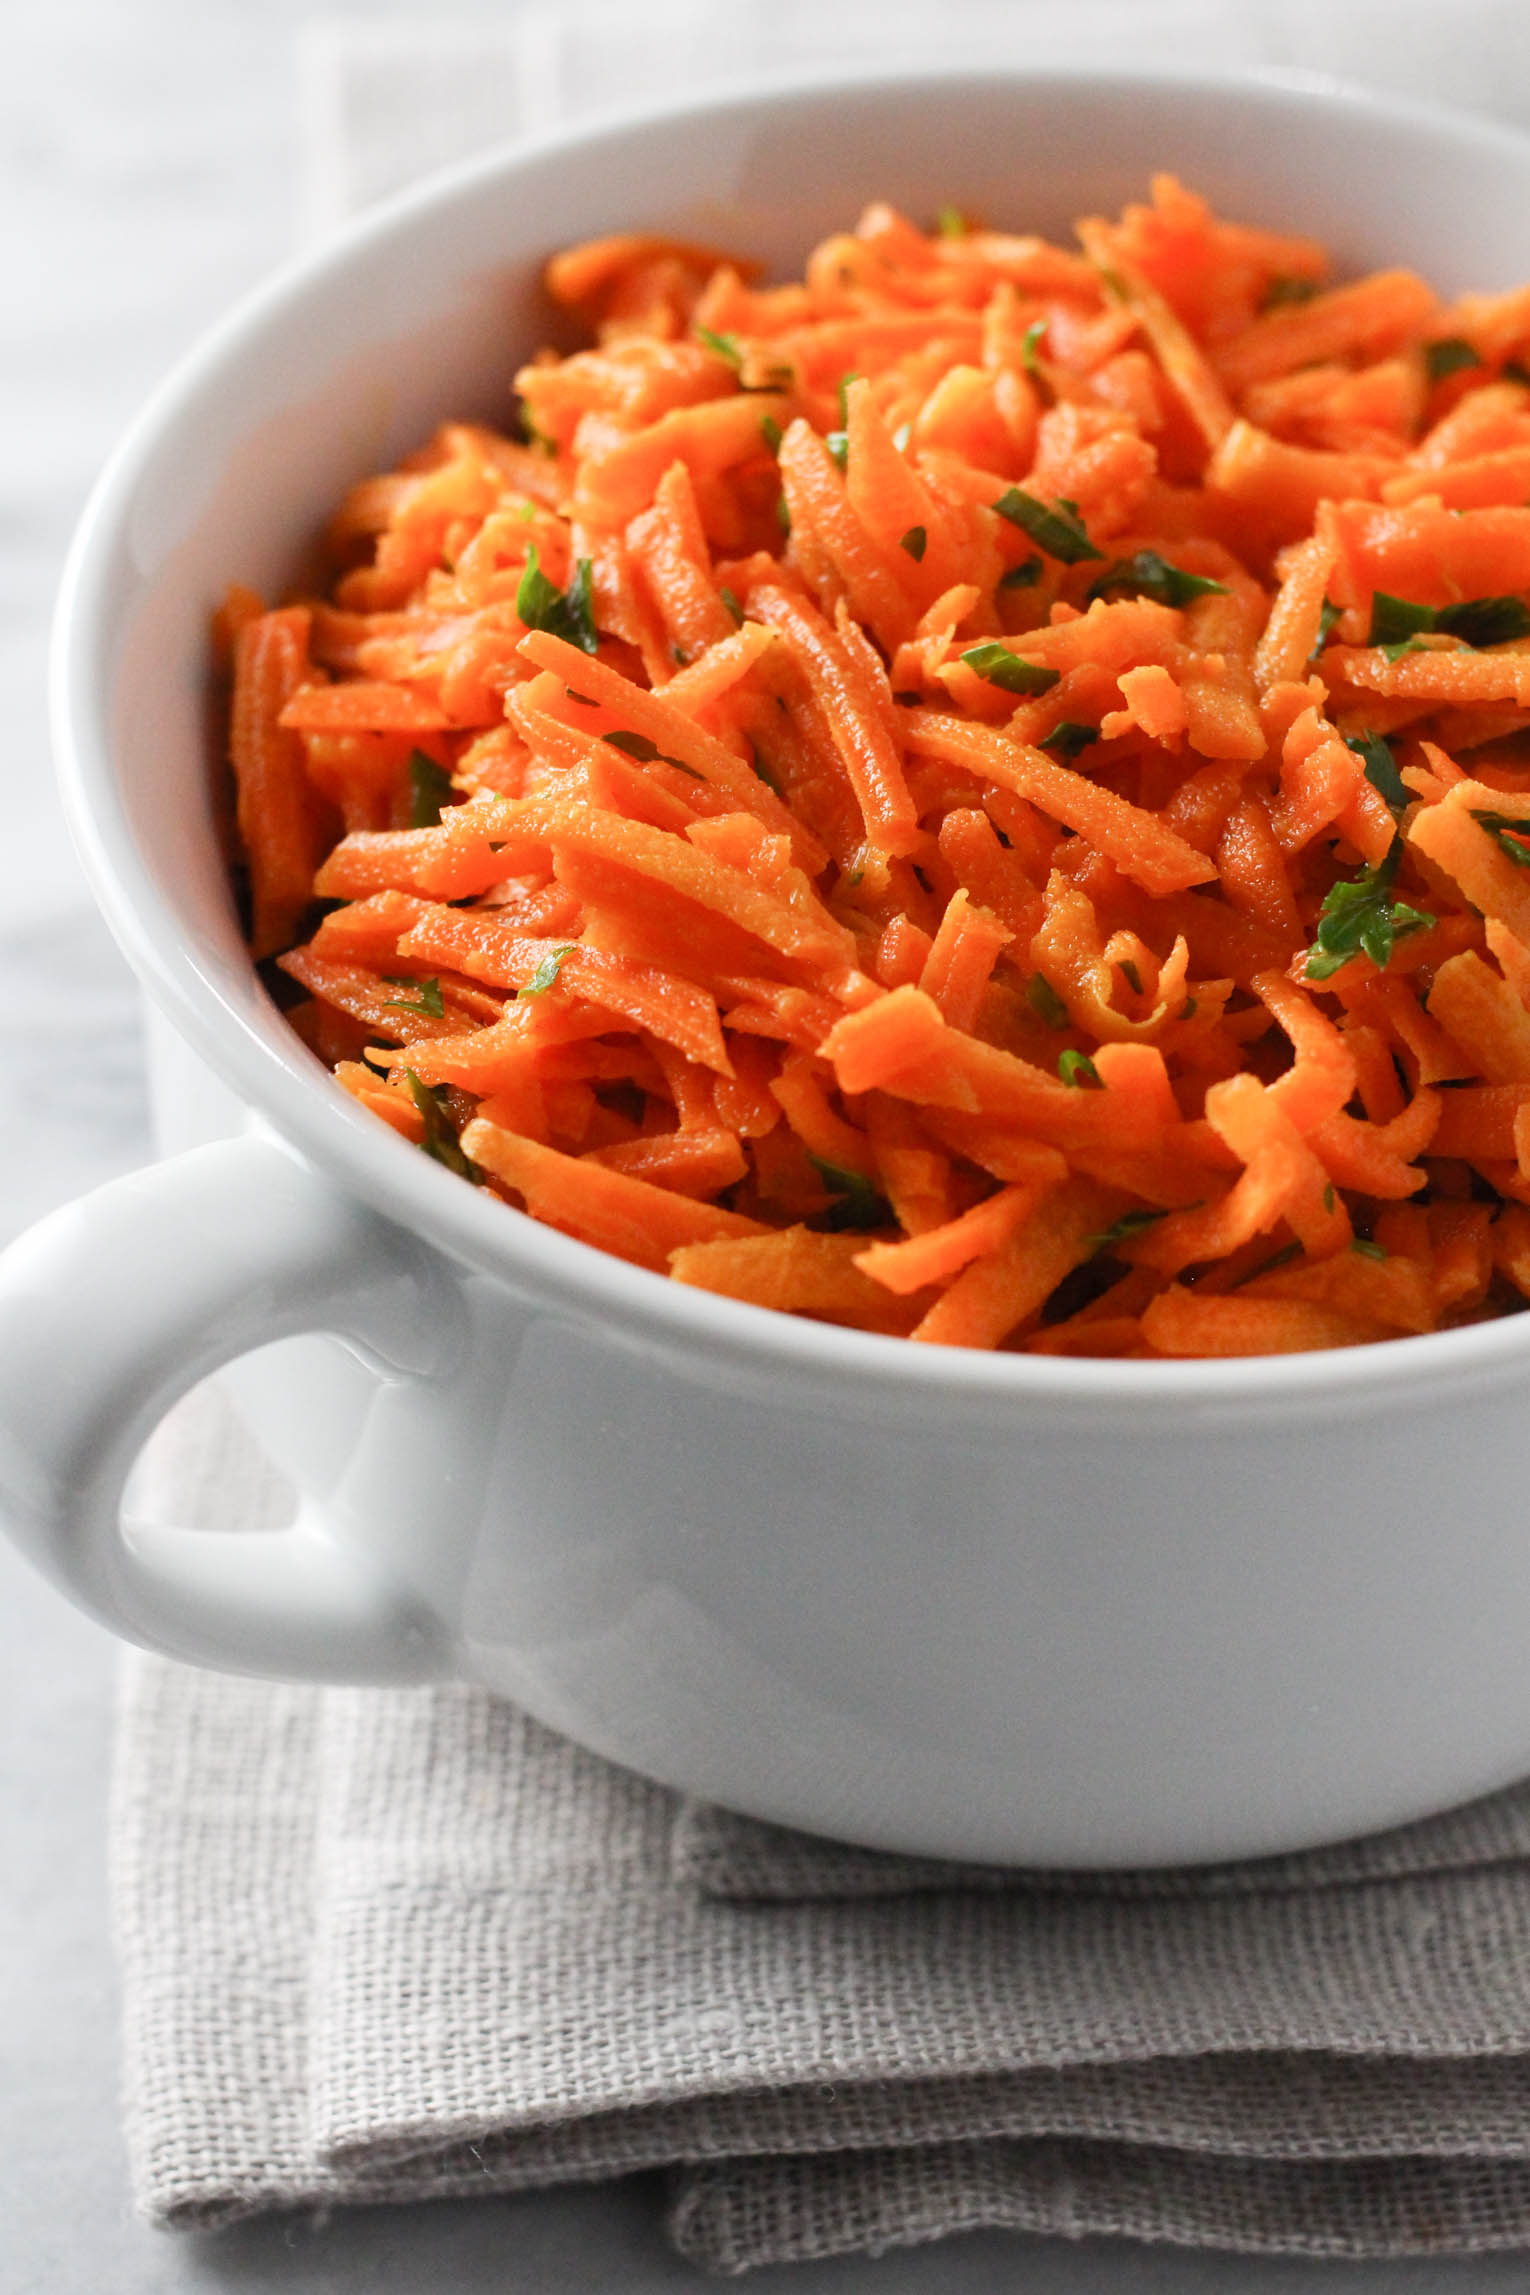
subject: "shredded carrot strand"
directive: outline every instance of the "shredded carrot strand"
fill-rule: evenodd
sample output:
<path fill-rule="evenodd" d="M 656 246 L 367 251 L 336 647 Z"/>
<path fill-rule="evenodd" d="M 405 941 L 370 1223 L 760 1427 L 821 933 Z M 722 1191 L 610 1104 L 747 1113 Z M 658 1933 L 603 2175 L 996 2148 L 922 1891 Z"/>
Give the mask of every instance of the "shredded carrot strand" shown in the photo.
<path fill-rule="evenodd" d="M 1332 282 L 1313 242 L 1219 217 L 1190 188 L 1159 175 L 1146 200 L 1077 226 L 1082 254 L 992 229 L 934 232 L 880 202 L 779 286 L 724 253 L 650 234 L 615 234 L 553 257 L 548 288 L 589 332 L 585 348 L 520 369 L 521 436 L 449 422 L 399 466 L 353 485 L 331 519 L 324 593 L 266 606 L 236 584 L 214 618 L 253 953 L 277 960 L 296 1033 L 370 1115 L 563 1234 L 714 1296 L 916 1343 L 1145 1359 L 1368 1345 L 1530 1303 L 1530 700 L 1530 289 L 1441 304 L 1410 270 Z"/>

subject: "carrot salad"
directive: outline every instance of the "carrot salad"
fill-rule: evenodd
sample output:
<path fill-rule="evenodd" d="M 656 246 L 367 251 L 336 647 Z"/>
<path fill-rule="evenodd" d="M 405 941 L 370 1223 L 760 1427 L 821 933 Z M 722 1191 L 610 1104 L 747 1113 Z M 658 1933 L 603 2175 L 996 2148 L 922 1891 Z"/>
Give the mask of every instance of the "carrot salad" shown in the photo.
<path fill-rule="evenodd" d="M 399 468 L 353 486 L 332 522 L 330 588 L 273 610 L 235 589 L 218 617 L 233 676 L 231 747 L 255 956 L 270 960 L 292 1025 L 351 1095 L 413 1144 L 538 1221 L 688 1286 L 846 1326 L 960 1347 L 1139 1359 L 1299 1351 L 1424 1332 L 1521 1307 L 1530 1292 L 1530 289 L 1444 304 L 1405 268 L 1332 285 L 1318 244 L 1227 221 L 1168 176 L 1117 220 L 1084 219 L 1071 250 L 945 212 L 929 232 L 883 204 L 813 251 L 800 283 L 768 285 L 713 250 L 649 236 L 610 237 L 556 256 L 546 282 L 594 346 L 523 367 L 506 431 L 452 422 Z"/>

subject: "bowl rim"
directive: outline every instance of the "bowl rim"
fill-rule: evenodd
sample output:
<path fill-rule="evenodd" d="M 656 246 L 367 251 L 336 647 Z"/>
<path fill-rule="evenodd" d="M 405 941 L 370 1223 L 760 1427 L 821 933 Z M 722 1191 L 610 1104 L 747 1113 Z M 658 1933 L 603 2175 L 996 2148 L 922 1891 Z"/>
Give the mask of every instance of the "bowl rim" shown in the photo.
<path fill-rule="evenodd" d="M 94 485 L 75 531 L 57 594 L 50 657 L 50 728 L 66 818 L 90 888 L 143 988 L 218 1077 L 326 1175 L 463 1266 L 493 1275 L 523 1297 L 597 1316 L 633 1338 L 706 1357 L 737 1372 L 786 1376 L 955 1404 L 971 1399 L 1153 1414 L 1197 1405 L 1254 1413 L 1342 1407 L 1360 1398 L 1399 1407 L 1411 1397 L 1521 1380 L 1530 1366 L 1530 1312 L 1439 1332 L 1300 1354 L 1141 1362 L 983 1352 L 909 1342 L 809 1321 L 680 1286 L 488 1200 L 380 1125 L 281 1042 L 274 1004 L 258 1026 L 199 965 L 171 898 L 160 893 L 129 826 L 116 776 L 110 725 L 112 574 L 117 548 L 142 472 L 204 395 L 235 369 L 242 349 L 348 264 L 490 184 L 564 154 L 636 139 L 659 124 L 745 114 L 753 125 L 812 99 L 905 97 L 921 89 L 1004 84 L 1065 100 L 1072 93 L 1127 96 L 1152 88 L 1279 114 L 1321 106 L 1457 145 L 1498 151 L 1530 175 L 1530 134 L 1471 113 L 1383 93 L 1321 72 L 1284 68 L 1243 71 L 1075 64 L 978 70 L 959 61 L 940 65 L 797 71 L 761 82 L 615 107 L 577 122 L 495 144 L 380 201 L 251 288 L 176 361 L 130 423 Z"/>

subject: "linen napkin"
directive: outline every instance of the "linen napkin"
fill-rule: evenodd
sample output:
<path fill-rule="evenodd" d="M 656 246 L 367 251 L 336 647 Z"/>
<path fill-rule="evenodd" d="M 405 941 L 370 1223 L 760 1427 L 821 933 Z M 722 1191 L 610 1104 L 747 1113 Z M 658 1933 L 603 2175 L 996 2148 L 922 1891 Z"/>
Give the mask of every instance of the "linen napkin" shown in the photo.
<path fill-rule="evenodd" d="M 676 1801 L 474 1690 L 326 1691 L 233 1681 L 133 1655 L 125 1670 L 113 1830 L 130 2150 L 140 2207 L 163 2225 L 211 2225 L 262 2209 L 501 2191 L 670 2166 L 670 2232 L 683 2252 L 713 2269 L 893 2246 L 984 2225 L 1332 2256 L 1530 2245 L 1530 1787 L 1368 1843 L 1208 1872 L 1020 1876 L 877 1855 Z M 826 7 L 818 0 L 650 0 L 647 6 L 524 6 L 485 20 L 318 24 L 302 40 L 306 221 L 319 229 L 426 167 L 583 108 L 717 79 L 928 51 L 928 6 Z M 1213 0 L 1078 0 L 1065 12 L 1016 0 L 945 0 L 941 56 L 1035 60 L 1187 50 L 1208 63 L 1321 67 L 1500 111 L 1530 110 L 1524 22 L 1503 2 L 1232 5 Z M 166 1430 L 146 1480 L 166 1514 L 227 1530 L 282 1518 L 284 1493 L 225 1404 L 209 1389 Z"/>
<path fill-rule="evenodd" d="M 126 1668 L 114 1825 L 114 1881 L 124 1982 L 129 2146 L 141 2209 L 164 2225 L 213 2225 L 259 2209 L 481 2193 L 672 2166 L 669 2228 L 684 2253 L 715 2269 L 900 2244 L 982 2224 L 1338 2256 L 1530 2244 L 1530 1787 L 1362 1844 L 1210 1870 L 1109 1875 L 972 1872 L 853 1850 L 693 1805 L 589 1755 L 478 1690 L 327 1691 L 229 1680 L 135 1654 Z M 282 1518 L 282 1490 L 216 1390 L 205 1390 L 161 1439 L 152 1473 L 162 1511 L 229 1531 Z"/>

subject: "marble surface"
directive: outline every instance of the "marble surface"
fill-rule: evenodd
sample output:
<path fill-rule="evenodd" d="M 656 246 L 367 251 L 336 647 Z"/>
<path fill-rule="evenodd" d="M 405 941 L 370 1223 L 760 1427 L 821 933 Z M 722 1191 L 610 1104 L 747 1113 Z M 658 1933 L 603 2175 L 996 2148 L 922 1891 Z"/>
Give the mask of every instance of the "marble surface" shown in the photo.
<path fill-rule="evenodd" d="M 313 202 L 300 168 L 295 43 L 324 11 L 305 0 L 55 0 L 50 8 L 6 11 L 7 70 L 0 82 L 0 407 L 0 794 L 14 868 L 0 920 L 0 1242 L 57 1203 L 143 1160 L 150 1150 L 136 997 L 71 856 L 47 772 L 44 688 L 47 614 L 71 524 L 111 440 L 163 367 L 238 293 L 283 256 Z M 71 1612 L 0 1544 L 0 2295 L 221 2295 L 232 2290 L 516 2290 L 518 2295 L 686 2290 L 705 2283 L 663 2249 L 653 2188 L 354 2214 L 321 2224 L 262 2221 L 211 2238 L 162 2238 L 131 2219 L 116 2103 L 115 2002 L 103 1853 L 113 1655 L 105 1637 Z M 1493 2295 L 1530 2286 L 1530 2259 L 1332 2268 L 981 2236 L 882 2261 L 758 2275 L 759 2295 L 988 2295 L 1020 2287 L 1049 2295 Z M 1530 116 L 1530 81 L 1484 67 L 1463 22 L 1515 54 L 1514 11 L 1480 0 L 1429 10 L 1357 3 L 1345 11 L 1353 47 L 1383 80 Z M 1334 12 L 1305 0 L 1263 12 L 1266 57 L 1326 66 Z M 430 14 L 422 0 L 371 0 L 369 25 Z M 453 21 L 512 18 L 515 0 L 458 3 Z M 1228 61 L 1241 50 L 1243 11 L 1231 0 L 1219 13 Z M 723 24 L 759 10 L 699 0 L 687 13 Z M 768 53 L 768 10 L 746 55 Z M 638 12 L 606 11 L 629 41 Z"/>

